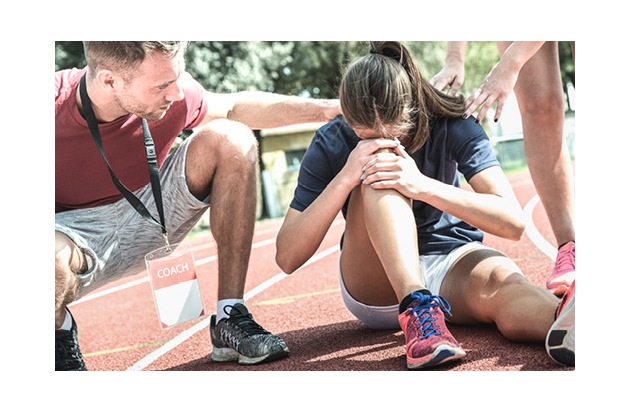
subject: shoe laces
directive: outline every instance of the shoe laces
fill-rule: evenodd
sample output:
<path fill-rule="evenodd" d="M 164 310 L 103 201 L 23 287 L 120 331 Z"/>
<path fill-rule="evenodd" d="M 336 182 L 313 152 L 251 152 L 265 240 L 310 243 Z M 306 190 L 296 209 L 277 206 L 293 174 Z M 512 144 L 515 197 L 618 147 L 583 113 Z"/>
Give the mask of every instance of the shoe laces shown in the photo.
<path fill-rule="evenodd" d="M 55 343 L 55 352 L 56 368 L 61 366 L 61 370 L 84 369 L 85 365 L 84 360 L 74 334 L 70 331 L 64 331 L 61 333 L 56 334 Z"/>
<path fill-rule="evenodd" d="M 57 337 L 56 336 L 55 345 L 56 358 L 74 358 L 78 357 L 76 353 L 76 344 L 73 339 L 71 335 L 67 336 Z"/>
<path fill-rule="evenodd" d="M 241 312 L 240 308 L 230 305 L 228 305 L 224 308 L 224 312 L 229 316 L 228 320 L 238 326 L 245 336 L 269 334 L 270 333 L 254 321 L 253 317 L 250 313 L 246 312 L 246 313 Z"/>
<path fill-rule="evenodd" d="M 557 271 L 561 273 L 570 270 L 574 270 L 575 266 L 575 247 L 570 247 L 559 252 L 557 256 L 557 264 L 556 262 Z"/>
<path fill-rule="evenodd" d="M 447 314 L 451 315 L 451 309 L 450 305 L 442 296 L 436 295 L 425 295 L 419 292 L 413 292 L 411 296 L 420 302 L 411 309 L 411 313 L 420 321 L 420 325 L 422 332 L 422 339 L 425 339 L 433 335 L 440 335 L 441 333 L 435 326 L 433 317 L 430 310 L 438 306 Z"/>

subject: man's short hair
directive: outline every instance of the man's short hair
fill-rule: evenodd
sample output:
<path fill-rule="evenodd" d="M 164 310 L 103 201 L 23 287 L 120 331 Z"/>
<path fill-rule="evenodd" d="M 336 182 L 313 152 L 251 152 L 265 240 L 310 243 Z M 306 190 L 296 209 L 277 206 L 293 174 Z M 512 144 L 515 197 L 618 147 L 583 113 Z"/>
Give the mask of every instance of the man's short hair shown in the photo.
<path fill-rule="evenodd" d="M 83 43 L 85 56 L 91 75 L 95 74 L 97 70 L 104 69 L 120 72 L 124 76 L 129 75 L 135 68 L 141 64 L 147 55 L 154 53 L 162 53 L 171 59 L 186 49 L 188 42 L 182 41 L 84 41 Z"/>

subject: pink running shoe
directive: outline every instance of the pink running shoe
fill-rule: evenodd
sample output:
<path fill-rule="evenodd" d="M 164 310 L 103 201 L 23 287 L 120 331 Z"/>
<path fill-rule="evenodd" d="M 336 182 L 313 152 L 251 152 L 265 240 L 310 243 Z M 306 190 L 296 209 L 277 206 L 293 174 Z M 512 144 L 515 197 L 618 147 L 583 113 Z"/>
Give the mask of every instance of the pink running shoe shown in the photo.
<path fill-rule="evenodd" d="M 408 309 L 400 314 L 398 318 L 406 340 L 406 351 L 407 365 L 408 369 L 414 369 L 432 366 L 463 357 L 466 353 L 451 334 L 446 327 L 443 310 L 450 314 L 450 305 L 443 297 L 436 295 L 424 295 L 419 292 L 413 292 L 411 296 L 415 299 Z"/>
<path fill-rule="evenodd" d="M 551 358 L 562 365 L 571 366 L 575 366 L 575 281 L 573 281 L 570 287 L 563 297 L 558 306 L 556 313 L 556 319 L 549 331 L 546 340 L 546 349 Z"/>
<path fill-rule="evenodd" d="M 561 297 L 565 294 L 571 285 L 575 278 L 575 242 L 571 241 L 560 248 L 558 251 L 556 262 L 553 272 L 547 280 L 546 286 L 548 290 L 553 291 L 554 295 Z"/>

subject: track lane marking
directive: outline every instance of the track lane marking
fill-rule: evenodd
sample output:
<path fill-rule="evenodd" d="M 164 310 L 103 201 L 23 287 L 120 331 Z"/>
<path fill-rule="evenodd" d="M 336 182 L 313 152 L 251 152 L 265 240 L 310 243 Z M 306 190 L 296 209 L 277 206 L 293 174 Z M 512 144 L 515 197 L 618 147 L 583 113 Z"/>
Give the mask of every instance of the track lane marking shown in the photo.
<path fill-rule="evenodd" d="M 117 348 L 111 349 L 92 352 L 84 354 L 85 358 L 96 356 L 121 352 L 143 348 L 153 346 L 158 346 L 163 344 L 167 342 L 167 340 L 158 341 L 138 344 Z"/>
<path fill-rule="evenodd" d="M 87 302 L 94 299 L 114 293 L 118 292 L 125 289 L 149 282 L 149 277 L 145 274 L 142 278 L 124 283 L 120 285 L 105 289 L 101 291 L 91 293 L 80 299 L 70 305 L 74 306 L 78 304 Z M 276 237 L 268 239 L 252 244 L 252 249 L 263 247 L 275 243 Z M 203 259 L 195 260 L 195 264 L 198 266 L 204 265 L 217 260 L 218 256 L 215 254 Z M 197 247 L 200 251 L 202 248 Z"/>
<path fill-rule="evenodd" d="M 294 302 L 299 299 L 306 298 L 328 294 L 334 293 L 338 293 L 342 290 L 340 288 L 331 289 L 322 291 L 317 291 L 303 294 L 299 294 L 262 301 L 257 302 L 249 304 L 252 306 L 277 305 L 290 304 Z"/>
<path fill-rule="evenodd" d="M 524 211 L 527 219 L 525 233 L 535 246 L 543 253 L 553 261 L 556 259 L 557 251 L 555 247 L 550 243 L 546 239 L 538 230 L 535 225 L 533 219 L 533 212 L 535 207 L 540 201 L 539 195 L 534 195 L 525 206 Z"/>

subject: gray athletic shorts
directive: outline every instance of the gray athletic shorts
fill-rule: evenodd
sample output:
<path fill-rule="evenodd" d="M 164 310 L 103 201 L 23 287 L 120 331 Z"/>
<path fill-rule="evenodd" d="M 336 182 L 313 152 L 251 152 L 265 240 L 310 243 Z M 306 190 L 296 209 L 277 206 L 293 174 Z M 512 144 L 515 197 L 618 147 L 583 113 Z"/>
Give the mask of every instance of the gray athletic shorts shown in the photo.
<path fill-rule="evenodd" d="M 421 271 L 426 288 L 434 295 L 439 295 L 444 278 L 452 266 L 462 257 L 469 252 L 480 249 L 491 249 L 479 242 L 472 242 L 458 248 L 445 255 L 424 255 L 420 256 Z M 346 306 L 351 313 L 368 327 L 372 329 L 399 329 L 400 327 L 398 320 L 399 310 L 399 305 L 381 306 L 375 306 L 367 305 L 354 299 L 346 289 L 340 271 L 340 281 L 342 298 Z"/>
<path fill-rule="evenodd" d="M 79 298 L 92 291 L 110 282 L 128 275 L 136 274 L 146 268 L 144 258 L 147 253 L 166 244 L 160 226 L 147 221 L 123 198 L 115 203 L 86 209 L 78 209 L 55 214 L 55 229 L 72 239 L 86 255 L 89 265 L 88 270 L 84 273 L 77 275 L 79 282 Z M 186 151 L 191 138 L 189 137 L 167 157 L 160 171 L 165 220 L 171 245 L 184 239 L 209 207 L 210 197 L 201 201 L 190 193 L 186 182 L 185 171 Z M 145 204 L 151 214 L 159 221 L 150 184 L 133 193 Z"/>

